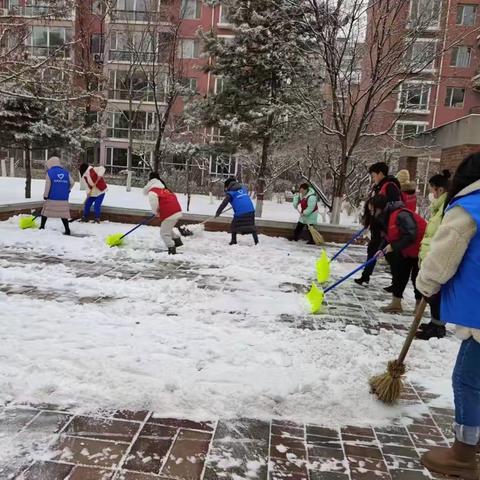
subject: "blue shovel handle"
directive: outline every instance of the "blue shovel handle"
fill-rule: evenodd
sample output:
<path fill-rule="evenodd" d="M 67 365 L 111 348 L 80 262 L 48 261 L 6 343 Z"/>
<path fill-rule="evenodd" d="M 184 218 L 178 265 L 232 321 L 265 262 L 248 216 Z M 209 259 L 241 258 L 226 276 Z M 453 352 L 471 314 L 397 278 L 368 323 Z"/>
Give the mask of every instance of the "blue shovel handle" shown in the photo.
<path fill-rule="evenodd" d="M 137 229 L 140 227 L 149 223 L 154 219 L 156 215 L 154 214 L 152 214 L 152 215 L 137 225 L 126 233 L 121 237 L 119 238 L 121 239 L 125 238 L 127 236 L 132 233 Z"/>
<path fill-rule="evenodd" d="M 324 293 L 327 293 L 335 288 L 344 282 L 352 276 L 370 264 L 378 260 L 379 257 L 377 254 L 366 262 L 356 268 L 351 272 L 342 278 L 340 279 L 332 285 L 328 287 L 324 290 Z M 384 255 L 384 253 L 386 252 L 382 251 Z"/>
<path fill-rule="evenodd" d="M 358 238 L 365 232 L 366 228 L 367 227 L 364 227 L 353 235 L 351 239 L 332 257 L 331 261 L 335 260 L 342 252 L 346 249 Z"/>

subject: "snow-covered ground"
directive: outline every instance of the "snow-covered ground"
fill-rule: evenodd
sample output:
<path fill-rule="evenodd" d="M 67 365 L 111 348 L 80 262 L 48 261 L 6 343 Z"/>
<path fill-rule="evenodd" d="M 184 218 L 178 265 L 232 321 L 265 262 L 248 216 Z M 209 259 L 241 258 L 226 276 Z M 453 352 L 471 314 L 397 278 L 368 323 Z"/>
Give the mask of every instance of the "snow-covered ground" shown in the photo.
<path fill-rule="evenodd" d="M 0 177 L 0 205 L 43 200 L 43 193 L 45 184 L 44 180 L 32 180 L 32 199 L 25 199 L 24 189 L 25 178 Z M 148 201 L 142 193 L 142 188 L 132 188 L 131 192 L 126 192 L 125 186 L 110 185 L 104 202 L 105 206 L 125 207 L 149 211 Z M 262 219 L 292 222 L 298 221 L 299 214 L 289 202 L 280 203 L 273 201 L 265 201 Z M 210 199 L 207 195 L 192 195 L 189 213 L 210 215 L 214 215 L 220 201 L 214 197 Z M 71 193 L 70 199 L 71 205 L 81 205 L 85 198 L 85 191 L 81 191 L 77 181 Z M 341 220 L 342 225 L 357 225 L 359 220 L 343 213 Z M 319 222 L 328 221 L 328 215 L 319 203 Z M 177 194 L 183 209 L 186 212 L 187 196 L 183 194 Z M 224 216 L 231 216 L 231 212 L 225 212 Z"/>
<path fill-rule="evenodd" d="M 399 353 L 405 334 L 382 330 L 378 336 L 367 334 L 359 325 L 340 330 L 335 323 L 325 323 L 324 329 L 308 330 L 299 325 L 311 318 L 296 287 L 310 284 L 314 277 L 314 262 L 319 250 L 262 235 L 259 247 L 252 246 L 251 238 L 242 237 L 238 247 L 228 247 L 228 234 L 203 232 L 186 239 L 182 255 L 168 256 L 162 248 L 157 227 L 144 227 L 131 236 L 123 248 L 108 249 L 103 240 L 108 233 L 127 231 L 131 226 L 109 223 L 98 225 L 73 223 L 72 230 L 88 237 L 63 237 L 59 220 L 50 220 L 45 231 L 18 229 L 16 218 L 0 223 L 0 285 L 33 287 L 33 294 L 0 294 L 0 405 L 5 402 L 51 403 L 80 410 L 113 409 L 152 409 L 166 416 L 203 419 L 240 417 L 283 418 L 321 424 L 383 424 L 400 415 L 417 413 L 412 406 L 385 407 L 369 393 L 368 377 L 384 370 L 387 362 Z M 459 343 L 451 337 L 439 341 L 415 342 L 409 360 L 409 379 L 440 395 L 437 406 L 451 406 L 450 374 Z M 352 282 L 342 287 L 338 303 L 366 308 L 356 297 L 359 290 Z M 333 263 L 333 274 L 338 275 L 355 267 L 350 263 Z M 355 316 L 357 311 L 346 308 L 335 313 L 339 317 Z"/>

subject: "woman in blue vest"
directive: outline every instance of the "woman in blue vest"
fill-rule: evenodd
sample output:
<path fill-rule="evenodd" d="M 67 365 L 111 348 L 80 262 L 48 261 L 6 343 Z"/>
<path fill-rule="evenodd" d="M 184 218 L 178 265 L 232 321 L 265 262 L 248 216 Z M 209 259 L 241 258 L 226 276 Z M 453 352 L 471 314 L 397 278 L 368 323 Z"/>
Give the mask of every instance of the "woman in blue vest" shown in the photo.
<path fill-rule="evenodd" d="M 223 201 L 217 210 L 216 217 L 220 216 L 226 206 L 230 203 L 234 212 L 234 217 L 231 226 L 231 240 L 230 245 L 237 245 L 237 234 L 252 234 L 256 246 L 259 242 L 255 224 L 255 208 L 251 199 L 245 186 L 241 185 L 235 178 L 228 178 L 224 185 L 226 195 Z"/>
<path fill-rule="evenodd" d="M 44 194 L 44 204 L 41 215 L 41 224 L 40 229 L 44 229 L 48 218 L 61 218 L 65 229 L 65 235 L 70 235 L 70 231 L 68 219 L 70 218 L 69 199 L 69 194 L 75 183 L 73 179 L 67 170 L 61 166 L 59 157 L 51 157 L 47 162 L 47 169 L 46 182 Z"/>
<path fill-rule="evenodd" d="M 421 461 L 430 471 L 446 475 L 457 476 L 468 480 L 479 479 L 480 470 L 475 458 L 480 440 L 480 310 L 478 306 L 480 295 L 480 152 L 467 157 L 457 169 L 446 202 L 446 208 L 442 222 L 432 240 L 429 253 L 422 263 L 417 282 L 417 287 L 428 300 L 441 292 L 441 319 L 448 323 L 455 324 L 457 335 L 462 341 L 453 374 L 453 386 L 455 409 L 455 441 L 451 448 L 435 448 L 424 454 Z"/>

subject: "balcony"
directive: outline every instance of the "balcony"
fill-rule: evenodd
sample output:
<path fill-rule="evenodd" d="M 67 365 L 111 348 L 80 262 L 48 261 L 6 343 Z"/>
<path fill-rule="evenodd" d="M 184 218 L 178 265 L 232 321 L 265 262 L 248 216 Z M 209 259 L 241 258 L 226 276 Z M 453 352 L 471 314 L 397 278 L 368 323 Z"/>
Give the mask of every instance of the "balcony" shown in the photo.
<path fill-rule="evenodd" d="M 150 11 L 124 10 L 113 10 L 111 14 L 111 22 L 126 23 L 132 22 L 135 23 L 152 23 L 158 22 L 160 18 L 160 14 L 158 12 Z"/>
<path fill-rule="evenodd" d="M 471 80 L 472 87 L 475 91 L 480 92 L 480 73 L 477 73 Z"/>
<path fill-rule="evenodd" d="M 53 5 L 16 5 L 10 4 L 9 6 L 0 9 L 0 15 L 3 17 L 17 17 L 40 18 L 65 19 L 72 19 L 72 8 L 66 6 L 65 4 L 52 6 Z"/>
<path fill-rule="evenodd" d="M 134 90 L 131 95 L 133 102 L 138 102 L 155 103 L 155 97 L 154 92 L 150 89 L 142 89 L 138 90 Z M 108 99 L 113 101 L 128 102 L 130 97 L 130 94 L 128 90 L 120 89 L 111 89 L 111 87 L 108 91 Z M 161 103 L 165 102 L 165 96 L 163 92 L 157 92 L 157 101 Z"/>
<path fill-rule="evenodd" d="M 114 50 L 110 49 L 109 52 L 109 62 L 133 63 L 137 64 L 142 63 L 152 63 L 155 59 L 155 52 L 139 52 L 131 50 Z"/>

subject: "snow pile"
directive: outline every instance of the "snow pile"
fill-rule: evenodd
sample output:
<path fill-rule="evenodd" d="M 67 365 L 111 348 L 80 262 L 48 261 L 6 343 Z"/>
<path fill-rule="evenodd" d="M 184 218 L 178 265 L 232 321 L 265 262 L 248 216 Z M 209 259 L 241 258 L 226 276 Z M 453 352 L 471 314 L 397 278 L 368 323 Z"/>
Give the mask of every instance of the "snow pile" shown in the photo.
<path fill-rule="evenodd" d="M 403 405 L 395 408 L 383 406 L 369 394 L 368 377 L 385 370 L 387 361 L 397 356 L 405 337 L 384 330 L 379 336 L 368 335 L 359 327 L 349 326 L 343 332 L 335 329 L 307 330 L 295 326 L 306 318 L 302 295 L 287 285 L 307 285 L 312 280 L 317 250 L 278 239 L 262 237 L 259 247 L 253 247 L 251 237 L 242 237 L 238 247 L 227 247 L 227 233 L 206 233 L 186 239 L 183 256 L 169 257 L 161 250 L 158 228 L 146 227 L 137 231 L 122 249 L 109 249 L 102 240 L 109 233 L 128 230 L 129 226 L 116 224 L 73 224 L 74 232 L 91 235 L 84 238 L 62 237 L 60 221 L 50 220 L 45 231 L 19 231 L 15 219 L 0 223 L 0 252 L 19 252 L 17 260 L 0 255 L 0 284 L 35 287 L 36 295 L 0 295 L 0 333 L 2 348 L 0 355 L 0 402 L 52 403 L 81 410 L 111 409 L 151 409 L 167 416 L 203 419 L 249 417 L 268 419 L 279 417 L 319 424 L 383 424 L 400 415 L 419 414 L 418 407 Z M 449 337 L 441 341 L 415 342 L 409 362 L 409 377 L 442 395 L 437 404 L 450 407 L 451 395 L 448 379 L 458 347 L 458 340 Z M 344 286 L 345 303 L 354 301 L 355 286 Z M 46 255 L 60 258 L 62 263 L 47 263 L 31 256 Z M 334 273 L 354 266 L 333 263 Z M 299 320 L 295 324 L 284 320 L 286 314 Z M 150 271 L 157 272 L 147 277 L 135 275 Z M 78 303 L 81 298 L 94 299 L 82 305 Z M 341 316 L 353 315 L 346 310 Z"/>
<path fill-rule="evenodd" d="M 45 182 L 41 180 L 32 180 L 32 199 L 24 199 L 24 192 L 25 178 L 0 177 L 0 205 L 38 201 L 43 201 L 43 197 Z M 124 186 L 110 185 L 103 205 L 108 206 L 130 208 L 144 210 L 150 212 L 148 202 L 140 188 L 132 188 L 131 192 L 127 193 Z M 297 222 L 300 214 L 293 208 L 292 203 L 278 203 L 274 201 L 265 201 L 262 219 L 290 222 Z M 214 215 L 220 202 L 214 196 L 211 200 L 207 195 L 192 195 L 189 213 L 195 214 Z M 85 191 L 80 191 L 78 181 L 72 191 L 70 197 L 70 205 L 82 205 L 85 199 Z M 358 225 L 358 219 L 342 213 L 341 225 Z M 177 194 L 182 207 L 186 212 L 187 196 L 183 194 Z M 319 222 L 328 221 L 328 213 L 322 213 L 325 209 L 319 204 L 320 213 Z M 232 212 L 225 212 L 223 216 L 232 216 Z"/>

